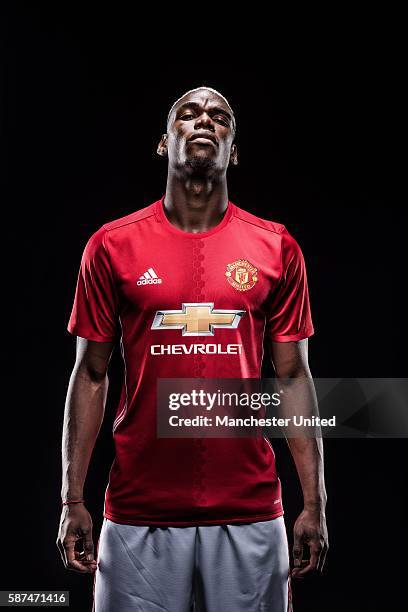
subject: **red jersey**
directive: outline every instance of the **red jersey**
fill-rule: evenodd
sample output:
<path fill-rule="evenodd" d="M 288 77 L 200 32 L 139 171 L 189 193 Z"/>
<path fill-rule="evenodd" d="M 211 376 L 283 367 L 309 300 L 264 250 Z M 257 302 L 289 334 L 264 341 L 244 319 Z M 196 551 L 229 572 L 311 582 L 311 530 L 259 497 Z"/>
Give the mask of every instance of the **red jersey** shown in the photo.
<path fill-rule="evenodd" d="M 184 232 L 171 224 L 164 213 L 163 198 L 123 218 L 105 224 L 91 236 L 83 252 L 73 307 L 68 326 L 69 333 L 94 341 L 119 341 L 125 366 L 123 387 L 113 426 L 115 454 L 105 495 L 104 516 L 118 523 L 165 526 L 182 526 L 262 521 L 282 515 L 281 486 L 276 470 L 274 450 L 266 437 L 194 438 L 159 438 L 156 433 L 156 387 L 158 378 L 260 378 L 264 341 L 297 341 L 313 335 L 305 265 L 300 247 L 282 224 L 259 218 L 229 202 L 221 223 L 207 231 L 199 233 Z"/>

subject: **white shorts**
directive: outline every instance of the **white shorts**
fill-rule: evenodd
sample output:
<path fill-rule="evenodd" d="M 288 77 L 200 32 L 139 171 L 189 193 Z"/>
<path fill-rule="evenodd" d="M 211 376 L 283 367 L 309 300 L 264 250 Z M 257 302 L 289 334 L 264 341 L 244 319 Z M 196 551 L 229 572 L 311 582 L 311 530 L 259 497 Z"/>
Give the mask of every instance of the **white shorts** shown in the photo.
<path fill-rule="evenodd" d="M 284 517 L 280 517 L 271 520 L 249 523 L 183 527 L 167 527 L 139 526 L 120 524 L 104 518 L 97 549 L 97 568 L 94 579 L 94 612 L 288 612 L 292 611 L 291 600 L 288 545 Z"/>

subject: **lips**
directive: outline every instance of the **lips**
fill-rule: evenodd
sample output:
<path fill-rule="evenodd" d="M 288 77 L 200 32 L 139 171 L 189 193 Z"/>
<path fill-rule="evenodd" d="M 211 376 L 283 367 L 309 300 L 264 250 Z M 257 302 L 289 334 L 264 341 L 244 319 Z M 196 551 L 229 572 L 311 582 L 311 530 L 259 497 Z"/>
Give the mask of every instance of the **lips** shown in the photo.
<path fill-rule="evenodd" d="M 218 144 L 217 141 L 216 137 L 211 133 L 202 132 L 200 133 L 196 133 L 191 136 L 188 141 L 189 142 L 199 139 L 205 140 L 209 140 L 213 142 L 216 146 Z"/>

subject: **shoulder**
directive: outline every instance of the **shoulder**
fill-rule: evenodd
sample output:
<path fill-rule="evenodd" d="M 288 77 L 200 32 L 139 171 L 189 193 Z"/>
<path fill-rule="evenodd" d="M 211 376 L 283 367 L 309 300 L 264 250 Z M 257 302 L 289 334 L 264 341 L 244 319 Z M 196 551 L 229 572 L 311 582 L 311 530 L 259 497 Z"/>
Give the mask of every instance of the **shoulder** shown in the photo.
<path fill-rule="evenodd" d="M 153 203 L 132 213 L 106 223 L 101 227 L 107 232 L 108 232 L 136 223 L 140 222 L 154 216 L 154 207 L 155 203 Z"/>
<path fill-rule="evenodd" d="M 301 253 L 301 248 L 294 236 L 290 233 L 285 226 L 281 234 L 282 240 L 282 250 L 290 253 L 295 254 Z"/>
<path fill-rule="evenodd" d="M 278 239 L 278 244 L 280 244 L 282 262 L 287 262 L 294 258 L 300 259 L 303 257 L 300 245 L 284 224 L 275 221 L 262 218 L 234 205 L 234 216 L 241 222 L 248 225 L 248 227 L 252 227 L 257 231 L 262 231 L 269 232 L 270 235 Z"/>
<path fill-rule="evenodd" d="M 235 216 L 242 222 L 251 226 L 257 231 L 261 231 L 268 232 L 271 237 L 277 238 L 277 242 L 274 238 L 273 243 L 280 251 L 281 266 L 283 270 L 287 268 L 291 265 L 295 265 L 302 264 L 304 257 L 300 245 L 284 224 L 274 221 L 265 219 L 255 215 L 235 205 Z"/>
<path fill-rule="evenodd" d="M 150 203 L 150 205 L 117 219 L 106 222 L 100 227 L 90 236 L 86 245 L 85 250 L 88 254 L 95 254 L 101 251 L 107 250 L 107 237 L 115 230 L 120 230 L 149 218 L 154 215 L 154 205 Z"/>
<path fill-rule="evenodd" d="M 234 214 L 235 218 L 241 222 L 262 230 L 276 234 L 280 235 L 284 233 L 286 228 L 283 224 L 270 220 L 265 219 L 251 213 L 235 205 L 234 206 Z"/>

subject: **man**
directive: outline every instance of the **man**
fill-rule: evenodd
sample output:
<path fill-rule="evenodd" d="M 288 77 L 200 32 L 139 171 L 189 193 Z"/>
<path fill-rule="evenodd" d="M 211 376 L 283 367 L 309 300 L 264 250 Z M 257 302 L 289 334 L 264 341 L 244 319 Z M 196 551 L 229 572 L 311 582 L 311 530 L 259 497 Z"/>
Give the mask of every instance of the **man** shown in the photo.
<path fill-rule="evenodd" d="M 307 355 L 307 338 L 313 334 L 304 261 L 299 246 L 283 225 L 254 216 L 229 201 L 226 174 L 229 165 L 238 163 L 235 116 L 227 100 L 213 88 L 201 87 L 189 91 L 175 102 L 168 116 L 167 133 L 162 136 L 157 152 L 169 160 L 166 193 L 161 199 L 121 219 L 105 224 L 92 235 L 84 251 L 68 330 L 77 336 L 77 358 L 68 389 L 63 435 L 63 507 L 57 544 L 66 568 L 85 573 L 95 572 L 94 605 L 96 612 L 120 612 L 129 610 L 187 612 L 194 601 L 194 610 L 207 612 L 271 610 L 281 612 L 291 609 L 289 557 L 280 488 L 273 449 L 266 437 L 194 438 L 158 437 L 156 430 L 156 383 L 158 378 L 260 378 L 264 336 L 268 342 L 276 375 L 286 380 L 303 378 L 312 387 Z M 294 577 L 322 570 L 328 545 L 325 518 L 326 495 L 324 486 L 322 440 L 317 437 L 288 439 L 301 482 L 305 506 L 294 527 Z M 114 343 L 119 338 L 126 374 L 113 428 L 115 455 L 105 496 L 104 519 L 95 560 L 91 520 L 82 498 L 87 468 L 103 416 L 108 385 L 107 370 Z M 317 407 L 299 398 L 305 413 L 313 413 Z M 303 544 L 310 548 L 310 560 L 303 559 Z M 82 541 L 81 551 L 75 550 L 75 541 Z"/>

